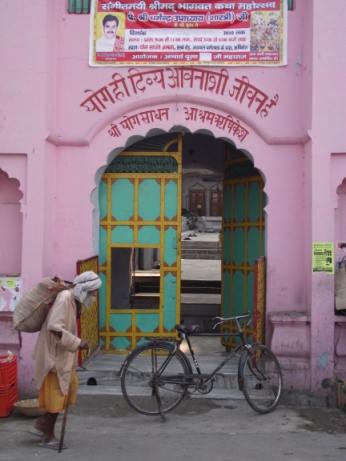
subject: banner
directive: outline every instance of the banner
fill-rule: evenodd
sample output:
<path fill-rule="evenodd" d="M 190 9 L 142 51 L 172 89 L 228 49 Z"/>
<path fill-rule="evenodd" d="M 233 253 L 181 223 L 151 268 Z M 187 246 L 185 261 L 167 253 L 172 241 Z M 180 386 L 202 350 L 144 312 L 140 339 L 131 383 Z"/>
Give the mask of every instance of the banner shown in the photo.
<path fill-rule="evenodd" d="M 158 1 L 123 1 L 93 0 L 91 6 L 91 24 L 89 65 L 94 66 L 121 66 L 146 65 L 155 66 L 178 65 L 207 65 L 216 66 L 221 65 L 282 66 L 287 64 L 287 0 L 278 0 L 266 2 L 245 1 L 241 2 L 180 2 Z"/>

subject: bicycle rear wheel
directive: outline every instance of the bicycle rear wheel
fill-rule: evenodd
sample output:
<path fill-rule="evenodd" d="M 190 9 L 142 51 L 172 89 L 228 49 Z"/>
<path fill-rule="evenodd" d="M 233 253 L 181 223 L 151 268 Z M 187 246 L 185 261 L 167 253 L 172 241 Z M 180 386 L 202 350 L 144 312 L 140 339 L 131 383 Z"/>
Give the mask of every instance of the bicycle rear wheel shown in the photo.
<path fill-rule="evenodd" d="M 246 400 L 253 409 L 259 413 L 264 414 L 271 412 L 275 409 L 279 402 L 282 390 L 282 375 L 279 363 L 272 351 L 265 346 L 261 345 L 254 345 L 252 348 L 253 353 L 252 357 L 246 349 L 240 358 L 239 371 L 242 389 Z"/>
<path fill-rule="evenodd" d="M 158 407 L 158 400 L 155 393 L 158 392 L 162 413 L 166 413 L 174 409 L 183 399 L 188 389 L 188 385 L 176 382 L 171 378 L 176 377 L 180 374 L 192 374 L 192 368 L 187 358 L 181 351 L 177 350 L 171 358 L 169 355 L 173 349 L 173 345 L 168 343 L 158 343 L 154 346 L 152 342 L 135 349 L 128 357 L 124 363 L 121 374 L 121 386 L 123 395 L 128 404 L 135 410 L 143 414 L 150 415 L 157 415 L 161 414 Z"/>

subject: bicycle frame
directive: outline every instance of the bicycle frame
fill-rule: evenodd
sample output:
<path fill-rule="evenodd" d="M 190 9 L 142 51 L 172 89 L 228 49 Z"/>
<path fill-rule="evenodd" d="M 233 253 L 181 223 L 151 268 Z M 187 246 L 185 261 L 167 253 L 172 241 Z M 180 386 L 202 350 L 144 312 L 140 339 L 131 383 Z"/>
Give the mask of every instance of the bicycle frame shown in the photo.
<path fill-rule="evenodd" d="M 220 320 L 214 327 L 220 323 L 232 321 L 237 325 L 237 331 L 233 333 L 197 333 L 197 327 L 189 327 L 182 325 L 175 325 L 179 334 L 179 338 L 150 337 L 146 338 L 149 342 L 140 346 L 131 352 L 121 368 L 121 384 L 123 394 L 128 404 L 134 409 L 142 414 L 151 415 L 160 414 L 163 421 L 165 421 L 165 414 L 175 408 L 185 396 L 189 397 L 196 392 L 207 394 L 211 392 L 216 374 L 240 351 L 242 351 L 238 365 L 238 387 L 243 394 L 250 407 L 261 414 L 266 414 L 275 409 L 279 402 L 282 390 L 282 374 L 279 363 L 273 352 L 266 346 L 256 343 L 251 344 L 246 340 L 244 331 L 253 318 L 249 312 L 241 316 L 226 318 L 216 317 Z M 240 344 L 229 352 L 216 367 L 212 372 L 202 373 L 191 344 L 191 337 L 200 337 L 202 336 L 218 337 L 229 336 L 240 338 Z M 180 346 L 185 339 L 196 371 L 193 371 L 191 362 L 184 351 L 180 350 Z M 138 393 L 135 388 L 138 380 L 143 389 Z M 244 322 L 243 327 L 240 326 L 240 320 L 251 319 Z M 152 409 L 153 399 L 157 401 Z M 143 401 L 144 394 L 149 398 Z M 133 379 L 137 382 L 133 386 Z M 190 387 L 193 392 L 188 392 Z"/>
<path fill-rule="evenodd" d="M 200 333 L 196 332 L 190 333 L 179 331 L 180 339 L 178 340 L 169 340 L 162 338 L 148 338 L 154 345 L 154 350 L 156 347 L 156 342 L 174 342 L 174 347 L 157 373 L 159 378 L 161 376 L 173 356 L 185 338 L 188 345 L 190 353 L 196 369 L 197 374 L 188 375 L 179 377 L 177 376 L 165 376 L 165 381 L 177 384 L 184 384 L 192 387 L 195 383 L 194 382 L 188 383 L 184 380 L 187 378 L 199 377 L 208 379 L 204 383 L 204 385 L 208 385 L 213 379 L 220 369 L 222 369 L 225 365 L 230 360 L 236 355 L 239 350 L 247 349 L 251 354 L 252 347 L 246 340 L 242 329 L 239 320 L 240 319 L 250 318 L 252 320 L 251 313 L 246 313 L 248 314 L 227 319 L 222 319 L 221 324 L 225 321 L 232 320 L 236 323 L 238 329 L 236 333 Z M 233 350 L 229 354 L 211 373 L 206 374 L 202 374 L 200 367 L 190 341 L 190 337 L 200 337 L 202 336 L 217 337 L 226 336 L 239 337 L 241 340 L 241 344 Z M 214 327 L 218 325 L 218 322 Z"/>

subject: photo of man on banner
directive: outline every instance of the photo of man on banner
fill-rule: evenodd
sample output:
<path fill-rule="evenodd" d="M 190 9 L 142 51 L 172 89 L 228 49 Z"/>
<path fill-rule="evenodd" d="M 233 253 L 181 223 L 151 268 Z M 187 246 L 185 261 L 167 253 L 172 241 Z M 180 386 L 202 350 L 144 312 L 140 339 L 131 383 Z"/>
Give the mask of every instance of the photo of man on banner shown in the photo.
<path fill-rule="evenodd" d="M 124 23 L 124 14 L 120 13 L 114 14 L 115 13 L 110 13 L 106 14 L 98 14 L 97 18 L 100 25 L 100 30 L 102 30 L 102 36 L 96 40 L 96 52 L 105 52 L 116 53 L 122 55 L 124 51 L 124 37 L 119 35 L 118 36 L 119 30 Z M 98 29 L 98 36 L 99 34 L 99 27 Z"/>

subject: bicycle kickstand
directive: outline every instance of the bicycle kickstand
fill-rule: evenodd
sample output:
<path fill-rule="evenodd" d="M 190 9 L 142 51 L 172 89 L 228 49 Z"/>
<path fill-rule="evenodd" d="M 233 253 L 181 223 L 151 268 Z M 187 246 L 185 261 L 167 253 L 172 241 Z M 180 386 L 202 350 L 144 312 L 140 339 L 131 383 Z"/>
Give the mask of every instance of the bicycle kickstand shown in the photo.
<path fill-rule="evenodd" d="M 160 414 L 163 422 L 166 422 L 166 419 L 164 414 L 162 410 L 161 399 L 160 397 L 158 388 L 156 386 L 155 391 L 155 396 L 157 401 Z"/>

